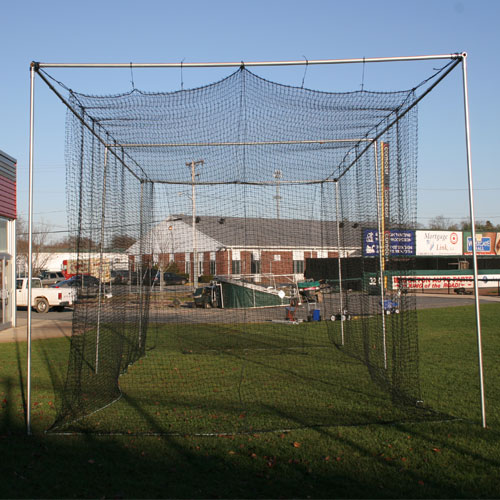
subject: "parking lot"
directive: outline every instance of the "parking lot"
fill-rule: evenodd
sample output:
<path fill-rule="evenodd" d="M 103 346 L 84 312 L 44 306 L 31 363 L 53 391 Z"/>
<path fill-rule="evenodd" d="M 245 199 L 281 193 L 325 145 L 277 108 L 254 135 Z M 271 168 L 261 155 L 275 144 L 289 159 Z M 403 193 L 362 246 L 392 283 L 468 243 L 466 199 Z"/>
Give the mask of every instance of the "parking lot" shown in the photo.
<path fill-rule="evenodd" d="M 192 301 L 181 302 L 180 307 L 172 307 L 172 296 L 187 297 L 191 294 L 191 286 L 170 286 L 165 288 L 163 293 L 170 292 L 164 302 L 160 299 L 160 291 L 152 291 L 152 300 L 151 317 L 158 321 L 163 321 L 167 322 L 178 321 L 186 322 L 188 319 L 194 322 L 201 322 L 206 321 L 215 322 L 231 320 L 235 322 L 244 321 L 266 321 L 277 318 L 285 317 L 284 307 L 280 307 L 236 309 L 198 309 L 193 307 Z M 416 309 L 424 309 L 461 306 L 474 304 L 474 295 L 429 294 L 409 294 L 410 299 L 416 300 Z M 361 299 L 360 295 L 353 294 L 348 297 L 348 305 L 352 314 L 360 314 L 363 309 L 375 310 L 380 306 L 380 296 L 364 296 L 364 303 L 363 308 L 360 303 Z M 45 314 L 32 313 L 32 318 L 37 321 L 71 321 L 73 313 L 72 309 L 65 307 L 64 311 L 50 311 Z M 336 312 L 340 309 L 340 300 L 338 294 L 324 294 L 325 299 L 323 303 L 318 304 L 318 308 L 327 313 L 331 311 Z M 480 296 L 480 303 L 500 302 L 500 296 Z M 307 304 L 303 304 L 299 309 L 299 318 L 306 319 L 308 310 Z M 27 317 L 27 310 L 17 310 L 18 320 L 24 321 Z M 324 319 L 329 319 L 327 315 L 323 313 Z"/>

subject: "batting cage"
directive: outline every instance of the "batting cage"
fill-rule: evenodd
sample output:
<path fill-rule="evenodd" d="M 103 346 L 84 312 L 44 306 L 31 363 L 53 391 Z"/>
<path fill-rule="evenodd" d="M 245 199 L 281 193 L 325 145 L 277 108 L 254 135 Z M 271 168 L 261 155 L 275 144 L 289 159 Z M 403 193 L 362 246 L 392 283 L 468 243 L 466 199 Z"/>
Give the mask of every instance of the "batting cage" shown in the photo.
<path fill-rule="evenodd" d="M 222 80 L 198 88 L 168 92 L 144 92 L 136 89 L 121 95 L 87 95 L 69 89 L 39 66 L 35 70 L 67 106 L 66 151 L 69 226 L 78 256 L 74 269 L 82 277 L 75 306 L 67 377 L 59 399 L 57 417 L 50 430 L 56 432 L 222 434 L 341 424 L 346 425 L 421 419 L 436 415 L 422 400 L 419 379 L 418 338 L 415 296 L 406 293 L 403 279 L 415 272 L 415 245 L 411 232 L 416 226 L 417 138 L 417 103 L 461 61 L 452 56 L 447 64 L 410 90 L 394 92 L 356 91 L 336 94 L 267 81 L 243 64 Z M 127 246 L 119 265 L 108 258 L 108 252 L 126 240 Z"/>

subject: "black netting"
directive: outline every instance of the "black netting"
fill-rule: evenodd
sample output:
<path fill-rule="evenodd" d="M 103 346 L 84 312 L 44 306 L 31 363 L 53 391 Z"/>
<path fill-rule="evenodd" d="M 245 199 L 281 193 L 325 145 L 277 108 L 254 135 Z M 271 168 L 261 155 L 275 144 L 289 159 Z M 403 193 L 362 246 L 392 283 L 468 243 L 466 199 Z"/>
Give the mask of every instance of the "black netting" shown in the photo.
<path fill-rule="evenodd" d="M 99 279 L 98 286 L 82 285 L 75 308 L 68 375 L 54 428 L 106 432 L 233 432 L 330 424 L 352 424 L 408 418 L 427 414 L 420 406 L 415 300 L 401 288 L 401 277 L 412 273 L 414 257 L 403 248 L 409 231 L 415 228 L 416 206 L 417 120 L 415 90 L 389 93 L 365 92 L 329 93 L 278 85 L 242 68 L 220 82 L 197 89 L 166 93 L 133 92 L 114 96 L 91 96 L 70 92 L 67 125 L 68 206 L 70 226 L 79 255 L 78 269 Z M 106 256 L 120 241 L 130 242 L 119 266 Z"/>

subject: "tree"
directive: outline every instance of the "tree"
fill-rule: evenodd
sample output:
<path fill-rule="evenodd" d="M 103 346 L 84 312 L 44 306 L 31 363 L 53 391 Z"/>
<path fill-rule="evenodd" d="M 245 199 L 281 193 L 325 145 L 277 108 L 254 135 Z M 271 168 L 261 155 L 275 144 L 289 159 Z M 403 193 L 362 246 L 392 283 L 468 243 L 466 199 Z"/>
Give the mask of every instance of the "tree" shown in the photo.
<path fill-rule="evenodd" d="M 438 215 L 431 219 L 429 223 L 429 229 L 434 230 L 458 230 L 459 227 L 457 223 L 452 222 L 451 219 L 447 218 L 442 215 Z"/>
<path fill-rule="evenodd" d="M 114 235 L 109 246 L 110 249 L 121 250 L 125 250 L 131 247 L 136 241 L 136 239 L 126 234 L 120 235 Z"/>
<path fill-rule="evenodd" d="M 492 224 L 490 220 L 484 221 L 476 221 L 475 226 L 476 232 L 500 232 L 500 224 L 496 226 Z M 464 231 L 471 231 L 471 224 L 469 219 L 464 219 L 460 225 L 460 229 Z"/>
<path fill-rule="evenodd" d="M 78 248 L 81 251 L 94 251 L 99 249 L 99 245 L 91 239 L 87 237 L 79 237 L 71 235 L 64 238 L 55 243 L 50 244 L 51 249 L 56 250 L 64 250 L 77 251 Z"/>
<path fill-rule="evenodd" d="M 50 257 L 46 250 L 49 240 L 49 236 L 51 233 L 51 229 L 50 225 L 43 221 L 33 226 L 32 233 L 32 271 L 34 276 L 38 275 L 45 267 Z M 28 224 L 22 217 L 18 217 L 16 223 L 16 268 L 18 271 L 22 270 L 27 273 L 28 269 L 29 245 Z"/>

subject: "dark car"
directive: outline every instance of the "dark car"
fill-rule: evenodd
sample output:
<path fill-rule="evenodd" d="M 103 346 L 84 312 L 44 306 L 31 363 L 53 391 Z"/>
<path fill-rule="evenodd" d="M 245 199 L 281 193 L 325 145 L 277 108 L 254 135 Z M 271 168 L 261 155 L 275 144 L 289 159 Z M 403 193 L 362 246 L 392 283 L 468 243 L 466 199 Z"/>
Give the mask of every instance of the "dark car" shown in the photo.
<path fill-rule="evenodd" d="M 79 276 L 74 276 L 64 281 L 63 281 L 51 286 L 55 288 L 73 287 L 77 289 L 78 296 L 83 297 L 94 297 L 98 296 L 100 287 L 100 283 L 99 279 L 93 276 L 87 275 L 77 275 Z M 102 291 L 106 294 L 107 289 L 103 283 L 102 287 Z"/>
<path fill-rule="evenodd" d="M 174 273 L 168 272 L 163 272 L 163 283 L 167 285 L 185 285 L 187 282 L 187 278 L 183 276 Z M 154 279 L 154 285 L 160 285 L 160 274 L 158 273 Z"/>
<path fill-rule="evenodd" d="M 136 273 L 128 270 L 111 270 L 111 277 L 110 282 L 115 285 L 125 285 L 131 283 L 136 283 L 137 279 Z"/>

